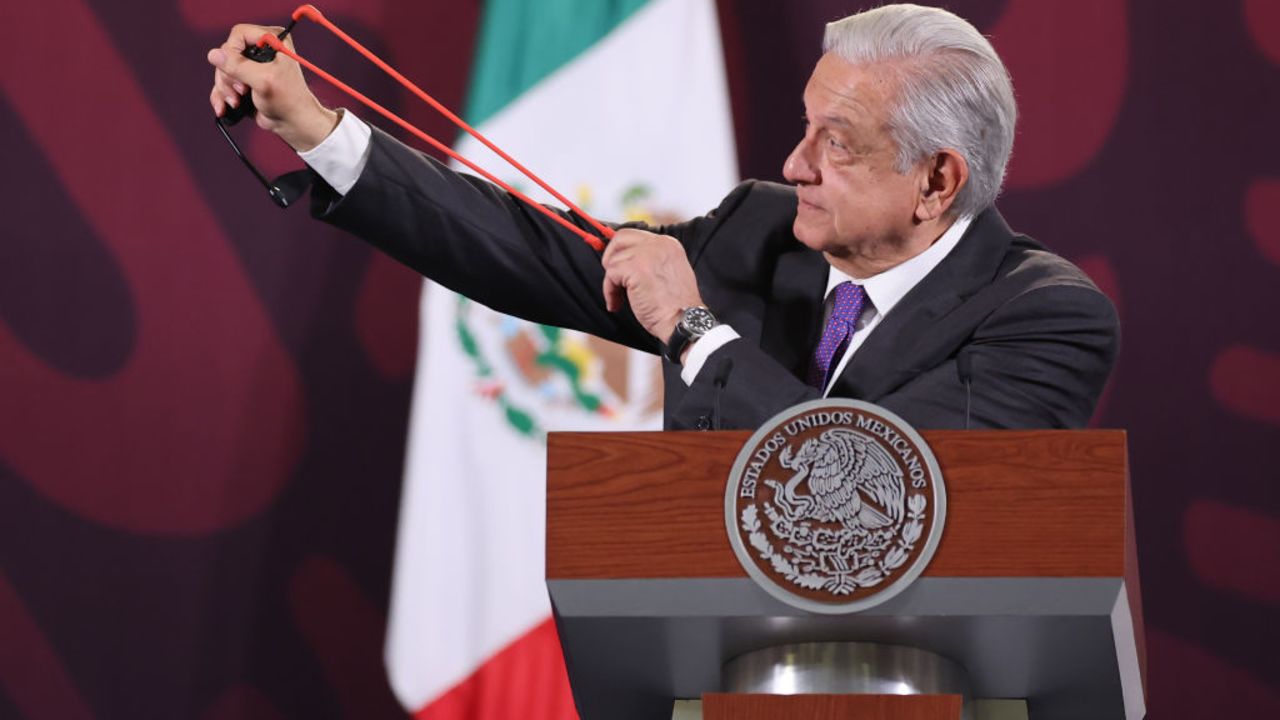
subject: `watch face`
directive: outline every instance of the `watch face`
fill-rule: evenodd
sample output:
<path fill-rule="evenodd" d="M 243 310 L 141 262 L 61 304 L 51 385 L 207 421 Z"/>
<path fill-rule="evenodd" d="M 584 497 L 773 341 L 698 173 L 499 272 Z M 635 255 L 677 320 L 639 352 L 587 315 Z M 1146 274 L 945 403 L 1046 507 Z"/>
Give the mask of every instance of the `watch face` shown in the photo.
<path fill-rule="evenodd" d="M 685 309 L 680 323 L 694 336 L 701 336 L 716 326 L 718 322 L 714 316 L 707 308 L 698 306 Z"/>

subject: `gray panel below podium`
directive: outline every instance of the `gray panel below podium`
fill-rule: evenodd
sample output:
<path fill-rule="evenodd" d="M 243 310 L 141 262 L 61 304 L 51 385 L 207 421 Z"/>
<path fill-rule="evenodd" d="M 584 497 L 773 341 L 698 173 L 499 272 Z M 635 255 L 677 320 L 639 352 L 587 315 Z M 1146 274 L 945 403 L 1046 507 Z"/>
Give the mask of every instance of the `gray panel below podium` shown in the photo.
<path fill-rule="evenodd" d="M 796 642 L 857 641 L 905 645 L 939 653 L 963 665 L 969 673 L 975 698 L 1027 698 L 1031 720 L 1140 718 L 1144 709 L 1133 706 L 1136 658 L 1124 626 L 1127 603 L 1121 578 L 925 578 L 892 600 L 862 613 L 842 616 L 817 615 L 782 604 L 746 578 L 645 580 L 552 580 L 548 584 L 582 720 L 634 720 L 671 717 L 672 698 L 698 698 L 705 692 L 722 692 L 720 670 L 726 662 L 741 653 Z"/>

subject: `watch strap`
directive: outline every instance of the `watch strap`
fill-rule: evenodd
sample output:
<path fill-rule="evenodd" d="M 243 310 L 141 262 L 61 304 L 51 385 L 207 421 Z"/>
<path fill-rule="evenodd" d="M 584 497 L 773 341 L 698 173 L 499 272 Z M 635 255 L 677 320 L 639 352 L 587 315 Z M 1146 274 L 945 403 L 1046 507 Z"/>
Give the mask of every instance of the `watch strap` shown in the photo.
<path fill-rule="evenodd" d="M 663 357 L 675 364 L 680 364 L 681 360 L 681 355 L 692 339 L 693 335 L 683 324 L 678 322 L 663 349 Z"/>

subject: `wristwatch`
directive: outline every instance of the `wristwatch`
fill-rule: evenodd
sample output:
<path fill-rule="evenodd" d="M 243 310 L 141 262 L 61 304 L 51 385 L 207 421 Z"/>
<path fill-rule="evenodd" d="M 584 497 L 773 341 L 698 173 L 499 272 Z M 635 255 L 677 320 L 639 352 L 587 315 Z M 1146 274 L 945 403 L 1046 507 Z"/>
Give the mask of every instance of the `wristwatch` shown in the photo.
<path fill-rule="evenodd" d="M 688 344 L 704 335 L 720 323 L 706 306 L 699 305 L 686 308 L 681 311 L 681 316 L 664 348 L 663 356 L 674 364 L 681 364 L 681 355 Z"/>

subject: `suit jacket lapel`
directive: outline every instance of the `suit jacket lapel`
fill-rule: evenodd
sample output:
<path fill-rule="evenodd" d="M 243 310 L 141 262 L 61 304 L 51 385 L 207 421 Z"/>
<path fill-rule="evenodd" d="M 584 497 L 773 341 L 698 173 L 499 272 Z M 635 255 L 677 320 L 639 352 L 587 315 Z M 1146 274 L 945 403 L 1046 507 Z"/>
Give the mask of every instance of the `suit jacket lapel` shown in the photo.
<path fill-rule="evenodd" d="M 761 333 L 761 347 L 800 379 L 805 379 L 808 358 L 819 337 L 823 301 L 829 270 L 829 266 L 822 254 L 798 245 L 796 250 L 782 254 L 778 260 L 769 301 L 766 306 Z"/>
<path fill-rule="evenodd" d="M 921 353 L 914 349 L 931 337 L 930 326 L 944 317 L 980 288 L 988 284 L 995 275 L 1012 239 L 1012 232 L 996 210 L 991 207 L 977 217 L 952 252 L 910 291 L 877 326 L 851 359 L 832 390 L 831 396 L 854 397 L 873 401 L 927 368 L 918 367 Z"/>

